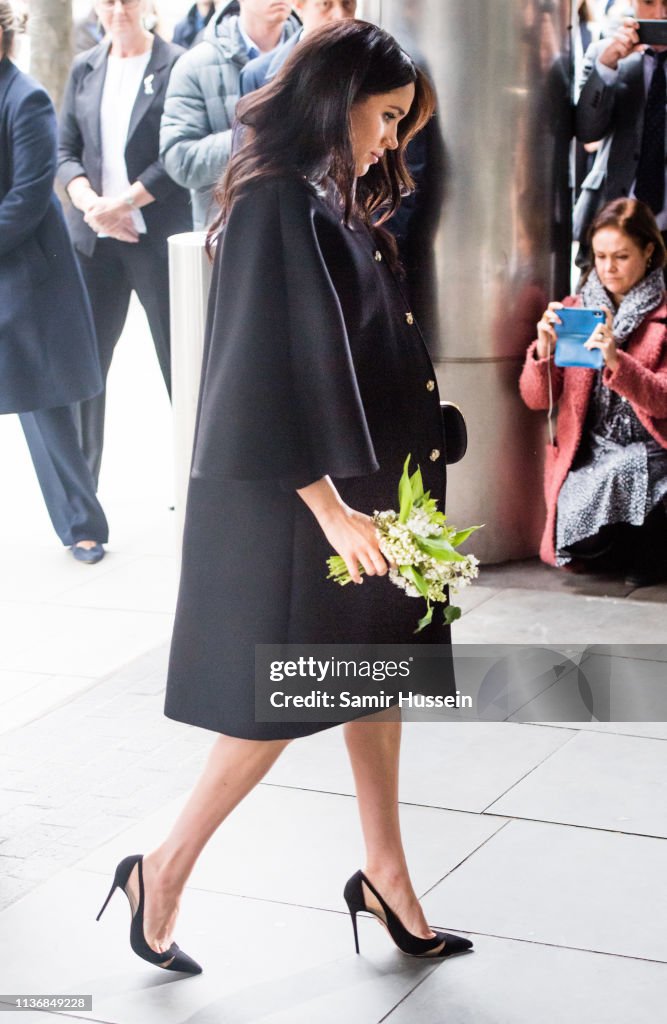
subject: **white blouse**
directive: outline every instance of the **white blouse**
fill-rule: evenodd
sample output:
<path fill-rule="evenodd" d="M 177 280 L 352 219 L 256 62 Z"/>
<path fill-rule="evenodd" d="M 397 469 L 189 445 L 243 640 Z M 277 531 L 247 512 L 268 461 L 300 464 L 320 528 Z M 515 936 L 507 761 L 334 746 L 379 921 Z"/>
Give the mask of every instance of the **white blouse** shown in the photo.
<path fill-rule="evenodd" d="M 102 194 L 114 198 L 128 191 L 130 186 L 125 159 L 125 151 L 131 115 L 140 88 L 145 88 L 145 71 L 151 56 L 151 47 L 146 52 L 137 56 L 121 58 L 109 55 L 100 109 L 102 157 Z M 131 212 L 137 232 L 146 233 L 145 221 L 140 211 L 136 209 Z"/>

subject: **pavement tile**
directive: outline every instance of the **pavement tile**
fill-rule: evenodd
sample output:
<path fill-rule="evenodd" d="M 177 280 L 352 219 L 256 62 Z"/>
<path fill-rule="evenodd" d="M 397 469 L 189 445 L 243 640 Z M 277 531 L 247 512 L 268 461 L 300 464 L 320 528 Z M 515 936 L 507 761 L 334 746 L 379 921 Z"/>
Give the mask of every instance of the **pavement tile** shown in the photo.
<path fill-rule="evenodd" d="M 432 1024 L 443 1021 L 447 1024 L 577 1024 L 653 1024 L 664 1017 L 664 999 L 667 988 L 667 965 L 530 943 L 480 936 L 475 939 L 475 954 L 457 958 L 456 973 L 450 971 L 453 961 L 437 969 L 386 1018 L 386 1024 Z"/>
<path fill-rule="evenodd" d="M 0 912 L 23 896 L 34 888 L 34 881 L 26 878 L 15 878 L 7 874 L 0 873 Z"/>
<path fill-rule="evenodd" d="M 528 818 L 667 838 L 667 743 L 663 740 L 581 732 L 491 805 L 491 812 L 519 818 Z"/>
<path fill-rule="evenodd" d="M 2 814 L 0 818 L 0 840 L 6 841 L 14 837 L 31 826 L 43 821 L 44 817 L 43 809 L 34 805 L 20 804 Z"/>
<path fill-rule="evenodd" d="M 191 885 L 206 890 L 329 909 L 340 909 L 341 892 L 346 879 L 363 863 L 363 850 L 355 800 L 349 797 L 260 785 L 244 800 L 208 843 L 191 876 Z M 430 889 L 503 826 L 506 819 L 404 804 L 400 809 L 403 833 L 415 888 L 419 893 Z M 107 875 L 116 862 L 129 853 L 152 848 L 167 834 L 182 804 L 183 799 L 171 802 L 90 855 L 80 866 Z"/>
<path fill-rule="evenodd" d="M 481 811 L 573 737 L 575 732 L 508 723 L 468 722 L 464 723 L 423 722 L 404 724 L 403 731 L 400 786 L 400 798 L 403 802 L 470 811 Z M 338 793 L 354 793 L 354 784 L 341 730 L 331 729 L 306 738 L 290 746 L 265 778 L 268 783 Z"/>
<path fill-rule="evenodd" d="M 82 1020 L 96 1021 L 100 1019 L 93 1015 L 84 1011 L 76 1011 L 81 1015 L 76 1017 L 71 1016 L 58 1012 L 56 1017 L 53 1012 L 45 1011 L 21 1010 L 20 1024 L 53 1024 L 54 1018 L 60 1024 L 76 1024 Z"/>
<path fill-rule="evenodd" d="M 172 612 L 175 606 L 178 582 L 178 563 L 176 551 L 168 555 L 161 556 L 151 555 L 114 560 L 104 575 L 93 574 L 52 599 L 57 600 L 60 605 L 92 608 L 160 612 Z"/>
<path fill-rule="evenodd" d="M 665 643 L 667 639 L 667 618 L 661 605 L 630 600 L 579 596 L 575 594 L 552 592 L 548 597 L 549 614 L 545 616 L 545 598 L 540 591 L 516 588 L 502 591 L 469 612 L 455 625 L 454 638 L 456 643 L 485 643 L 541 645 L 606 644 L 612 636 L 615 643 Z"/>
<path fill-rule="evenodd" d="M 82 847 L 89 849 L 101 844 L 121 832 L 134 823 L 130 817 L 103 813 L 90 818 L 77 827 L 66 830 L 60 837 L 60 841 L 68 845 Z"/>
<path fill-rule="evenodd" d="M 50 674 L 15 671 L 11 672 L 0 670 L 0 723 L 2 723 L 5 705 L 14 698 L 24 695 L 40 685 L 50 678 Z"/>
<path fill-rule="evenodd" d="M 0 669 L 93 677 L 111 672 L 147 649 L 158 644 L 171 634 L 172 614 L 38 605 L 16 605 L 9 602 L 0 602 L 0 613 L 3 623 L 3 644 L 0 653 Z M 40 636 L 40 644 L 33 643 L 35 635 Z"/>
<path fill-rule="evenodd" d="M 94 685 L 95 679 L 79 676 L 54 676 L 50 677 L 42 677 L 42 681 L 27 692 L 16 696 L 2 704 L 0 708 L 0 730 L 17 729 L 43 715 L 49 710 L 69 701 L 75 696 Z"/>
<path fill-rule="evenodd" d="M 24 803 L 25 798 L 25 794 L 14 790 L 5 789 L 0 791 L 0 821 L 2 820 L 1 816 L 7 812 Z"/>
<path fill-rule="evenodd" d="M 45 846 L 42 853 L 22 859 L 0 856 L 0 871 L 6 871 L 7 875 L 19 879 L 25 879 L 37 882 L 52 877 L 63 868 L 76 862 L 82 856 L 82 851 L 70 847 L 66 848 L 59 844 L 50 843 Z"/>
<path fill-rule="evenodd" d="M 651 660 L 645 657 L 644 647 L 638 644 L 637 651 L 640 656 L 634 657 L 589 653 L 582 662 L 578 672 L 571 672 L 559 679 L 557 684 L 544 690 L 522 706 L 520 713 L 521 720 L 547 721 L 564 716 L 581 719 L 598 719 L 604 722 L 631 722 L 635 719 L 664 723 L 667 719 L 667 689 L 664 685 L 667 674 L 667 666 L 663 660 Z"/>
<path fill-rule="evenodd" d="M 575 574 L 548 566 L 535 558 L 482 567 L 483 581 L 485 585 L 504 589 L 513 588 L 538 590 L 543 593 L 559 592 L 573 595 L 623 598 L 633 592 L 633 596 L 637 593 L 617 575 L 609 574 Z M 663 600 L 667 599 L 667 588 L 661 588 L 663 592 Z"/>
<path fill-rule="evenodd" d="M 0 843 L 0 855 L 12 857 L 29 857 L 40 852 L 47 843 L 62 841 L 67 837 L 66 842 L 73 831 L 59 825 L 47 824 L 39 821 Z"/>
<path fill-rule="evenodd" d="M 425 896 L 424 905 L 429 921 L 445 920 L 454 931 L 464 927 L 467 931 L 667 963 L 667 890 L 665 886 L 665 845 L 663 840 L 531 821 L 511 821 Z"/>
<path fill-rule="evenodd" d="M 653 738 L 667 740 L 667 722 L 591 722 L 582 724 L 581 729 L 585 731 Z"/>

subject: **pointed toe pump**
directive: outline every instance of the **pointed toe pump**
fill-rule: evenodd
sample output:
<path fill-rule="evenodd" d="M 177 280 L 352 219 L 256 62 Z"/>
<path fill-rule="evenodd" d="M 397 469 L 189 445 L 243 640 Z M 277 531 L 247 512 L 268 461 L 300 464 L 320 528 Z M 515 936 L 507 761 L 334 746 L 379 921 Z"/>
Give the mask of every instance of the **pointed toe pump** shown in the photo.
<path fill-rule="evenodd" d="M 116 888 L 122 889 L 127 897 L 132 915 L 130 934 L 130 944 L 133 951 L 140 957 L 150 963 L 170 971 L 192 974 L 198 974 L 202 972 L 201 966 L 184 952 L 174 943 L 164 952 L 156 952 L 146 942 L 143 925 L 144 915 L 144 887 L 142 863 L 143 855 L 132 855 L 123 859 L 116 867 L 113 883 L 105 901 L 96 919 L 99 921 Z M 138 865 L 139 901 L 135 908 L 127 887 L 129 879 L 135 865 Z"/>
<path fill-rule="evenodd" d="M 356 918 L 359 912 L 366 912 L 374 915 L 386 928 L 393 941 L 401 952 L 416 957 L 445 958 L 470 950 L 474 944 L 469 940 L 443 931 L 436 931 L 432 938 L 422 938 L 415 936 L 409 932 L 366 876 L 358 870 L 345 884 L 344 895 L 352 920 L 356 951 L 360 953 Z M 363 888 L 363 884 L 373 894 L 381 907 L 380 911 L 367 907 Z"/>

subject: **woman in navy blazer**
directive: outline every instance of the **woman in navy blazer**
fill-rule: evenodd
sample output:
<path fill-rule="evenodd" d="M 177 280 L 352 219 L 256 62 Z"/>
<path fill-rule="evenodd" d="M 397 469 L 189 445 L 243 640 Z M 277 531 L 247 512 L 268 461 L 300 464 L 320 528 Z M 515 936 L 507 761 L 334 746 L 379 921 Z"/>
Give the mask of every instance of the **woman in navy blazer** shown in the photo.
<path fill-rule="evenodd" d="M 101 43 L 75 58 L 63 100 L 57 175 L 74 205 L 68 212 L 68 221 L 92 306 L 103 376 L 107 376 L 116 342 L 122 333 L 132 290 L 136 292 L 146 312 L 165 383 L 170 392 L 169 288 L 167 239 L 170 234 L 191 230 L 192 224 L 188 191 L 172 182 L 159 159 L 159 128 L 166 88 L 172 66 L 184 50 L 147 31 L 143 26 L 144 0 L 99 0 L 96 8 L 107 36 Z M 80 406 L 81 440 L 93 475 L 97 480 L 101 460 L 104 428 L 104 394 Z"/>
<path fill-rule="evenodd" d="M 107 522 L 95 494 L 94 482 L 80 448 L 70 403 L 91 398 L 101 390 L 102 382 L 90 309 L 61 209 L 53 190 L 56 159 L 56 120 L 52 103 L 43 88 L 17 68 L 9 59 L 17 23 L 8 0 L 0 0 L 0 413 L 18 412 L 47 507 L 57 533 L 79 561 L 97 562 L 104 556 L 102 545 L 108 538 Z"/>

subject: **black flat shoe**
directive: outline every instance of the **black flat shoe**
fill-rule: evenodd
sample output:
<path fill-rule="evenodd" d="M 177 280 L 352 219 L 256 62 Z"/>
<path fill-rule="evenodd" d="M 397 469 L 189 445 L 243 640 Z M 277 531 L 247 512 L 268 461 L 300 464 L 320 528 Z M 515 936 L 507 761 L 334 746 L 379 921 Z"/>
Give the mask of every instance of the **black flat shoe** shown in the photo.
<path fill-rule="evenodd" d="M 130 944 L 133 951 L 140 957 L 150 963 L 170 971 L 198 974 L 202 972 L 201 966 L 179 948 L 174 942 L 167 951 L 160 953 L 152 949 L 145 940 L 143 928 L 144 902 L 144 888 L 142 864 L 143 855 L 132 855 L 125 858 L 117 865 L 113 882 L 108 895 L 96 919 L 100 919 L 115 890 L 120 887 L 127 896 L 132 914 L 130 934 Z M 126 887 L 134 866 L 138 864 L 139 892 L 139 902 L 135 910 Z"/>
<path fill-rule="evenodd" d="M 359 912 L 371 913 L 384 925 L 398 949 L 405 954 L 418 957 L 445 958 L 462 953 L 472 948 L 473 944 L 470 940 L 443 931 L 435 931 L 434 937 L 425 939 L 415 936 L 408 931 L 363 872 L 358 871 L 345 884 L 344 895 L 352 920 L 356 951 L 360 953 L 356 917 Z M 362 883 L 366 885 L 378 901 L 382 909 L 381 913 L 366 906 Z"/>
<path fill-rule="evenodd" d="M 101 544 L 97 543 L 92 548 L 85 548 L 77 544 L 72 545 L 70 549 L 74 559 L 82 563 L 91 565 L 97 563 L 103 559 L 105 555 L 105 550 Z"/>

